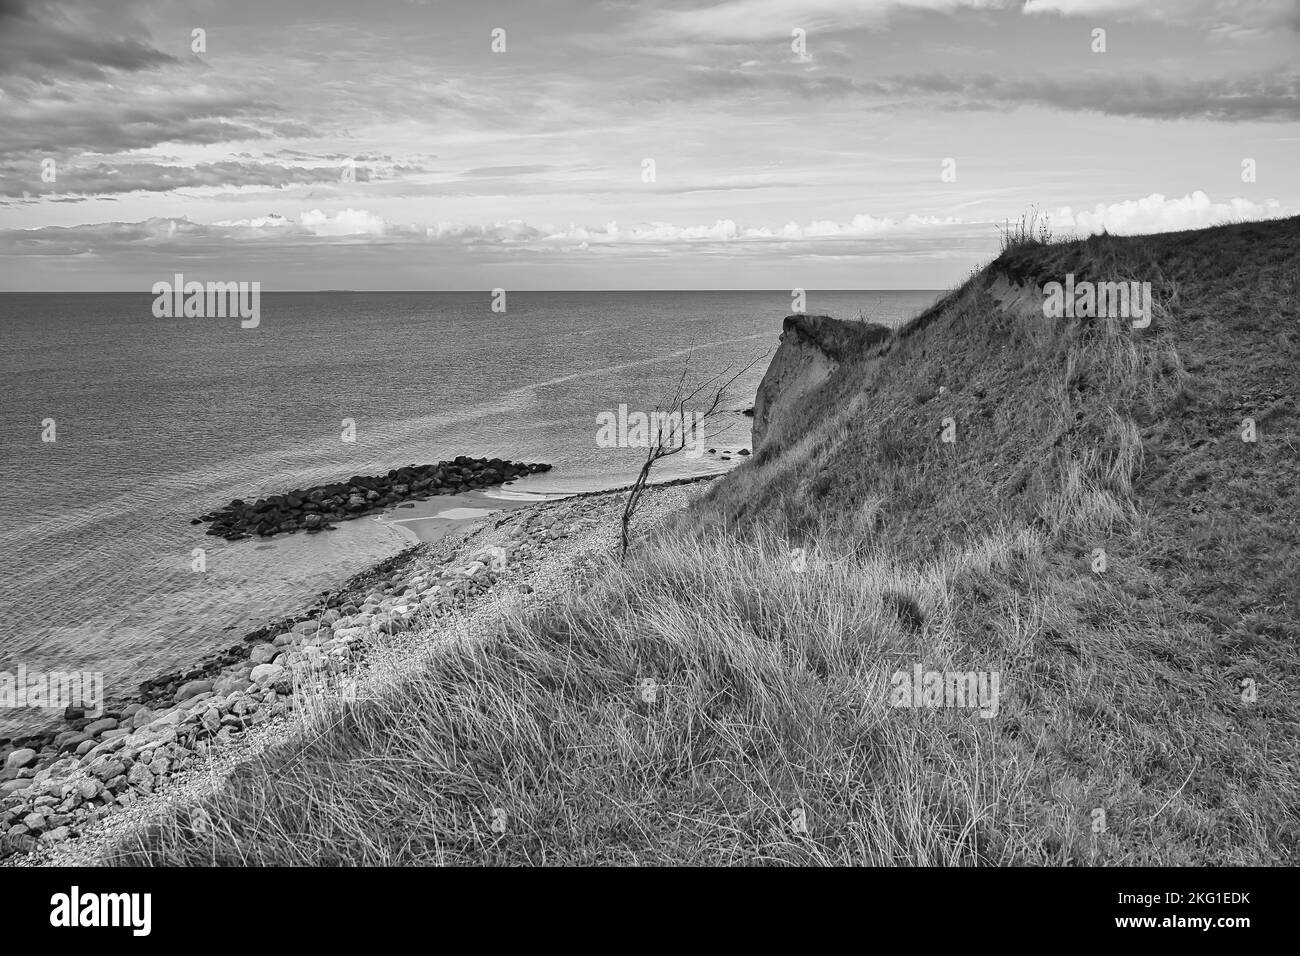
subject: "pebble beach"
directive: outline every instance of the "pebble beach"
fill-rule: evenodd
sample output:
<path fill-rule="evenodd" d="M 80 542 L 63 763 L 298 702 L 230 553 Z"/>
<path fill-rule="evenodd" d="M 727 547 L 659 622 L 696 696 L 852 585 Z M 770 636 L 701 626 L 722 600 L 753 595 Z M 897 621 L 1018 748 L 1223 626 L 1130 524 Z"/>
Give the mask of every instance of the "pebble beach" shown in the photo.
<path fill-rule="evenodd" d="M 220 787 L 228 772 L 256 754 L 318 731 L 351 701 L 382 693 L 442 646 L 490 633 L 505 613 L 539 607 L 571 586 L 594 556 L 617 549 L 626 491 L 616 490 L 535 503 L 511 502 L 509 508 L 456 521 L 435 540 L 421 542 L 358 576 L 301 613 L 251 631 L 239 645 L 212 656 L 192 670 L 146 681 L 137 701 L 107 707 L 101 716 L 55 735 L 41 750 L 10 745 L 0 748 L 0 865 L 92 865 L 101 849 L 178 805 L 192 804 Z M 715 476 L 648 487 L 634 524 L 638 535 L 689 503 Z"/>

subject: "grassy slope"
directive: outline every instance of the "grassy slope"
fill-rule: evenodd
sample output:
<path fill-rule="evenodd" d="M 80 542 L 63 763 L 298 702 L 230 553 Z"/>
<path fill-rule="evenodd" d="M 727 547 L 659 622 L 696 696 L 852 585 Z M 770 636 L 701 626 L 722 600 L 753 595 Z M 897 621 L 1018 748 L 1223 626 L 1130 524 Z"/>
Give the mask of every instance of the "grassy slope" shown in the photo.
<path fill-rule="evenodd" d="M 507 621 L 495 642 L 442 654 L 390 699 L 357 704 L 297 761 L 248 767 L 207 805 L 212 825 L 197 830 L 183 814 L 113 852 L 112 862 L 415 863 L 438 862 L 631 863 L 1162 864 L 1295 862 L 1300 855 L 1298 583 L 1300 219 L 1187 233 L 1015 248 L 888 342 L 865 347 L 799 407 L 788 446 L 768 445 L 668 529 L 640 545 L 625 568 L 608 562 L 555 609 Z M 1145 332 L 1087 320 L 1044 320 L 1034 296 L 1019 308 L 998 302 L 1006 279 L 1047 281 L 1070 270 L 1079 278 L 1152 280 L 1158 316 Z M 912 666 L 1001 673 L 1001 710 L 990 720 L 956 709 L 891 709 L 887 675 Z M 1258 420 L 1259 442 L 1238 439 L 1243 417 Z M 793 571 L 787 549 L 807 548 L 807 571 Z M 505 834 L 491 832 L 492 809 L 509 814 Z M 957 442 L 940 442 L 943 418 L 956 422 Z M 1243 702 L 1241 680 L 1256 681 L 1257 701 Z M 1108 570 L 1093 573 L 1095 549 L 1106 550 Z M 652 703 L 638 689 L 647 677 L 658 684 Z"/>

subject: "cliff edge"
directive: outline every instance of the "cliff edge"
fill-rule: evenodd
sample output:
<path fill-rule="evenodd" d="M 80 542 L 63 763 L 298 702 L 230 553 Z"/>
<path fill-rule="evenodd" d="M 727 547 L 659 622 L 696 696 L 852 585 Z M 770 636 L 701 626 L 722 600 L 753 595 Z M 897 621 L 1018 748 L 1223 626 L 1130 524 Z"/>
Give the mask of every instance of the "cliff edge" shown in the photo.
<path fill-rule="evenodd" d="M 888 339 L 891 331 L 888 327 L 874 323 L 841 321 L 824 315 L 795 314 L 785 317 L 779 346 L 760 384 L 755 401 L 752 431 L 753 447 L 757 453 L 762 442 L 779 428 L 785 411 L 801 402 L 805 396 L 830 378 L 843 362 Z"/>

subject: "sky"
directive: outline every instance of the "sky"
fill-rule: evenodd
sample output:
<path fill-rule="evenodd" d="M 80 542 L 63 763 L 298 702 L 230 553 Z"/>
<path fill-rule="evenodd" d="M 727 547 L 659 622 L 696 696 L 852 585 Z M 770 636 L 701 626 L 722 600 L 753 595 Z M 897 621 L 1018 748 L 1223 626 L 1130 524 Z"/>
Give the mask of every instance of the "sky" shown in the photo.
<path fill-rule="evenodd" d="M 86 0 L 0 0 L 0 291 L 148 291 L 157 280 L 260 281 L 263 291 L 331 289 L 944 289 L 996 255 L 1001 225 L 1035 209 L 1056 236 L 1152 232 L 1300 213 L 1300 0 L 611 0 L 365 0 Z"/>

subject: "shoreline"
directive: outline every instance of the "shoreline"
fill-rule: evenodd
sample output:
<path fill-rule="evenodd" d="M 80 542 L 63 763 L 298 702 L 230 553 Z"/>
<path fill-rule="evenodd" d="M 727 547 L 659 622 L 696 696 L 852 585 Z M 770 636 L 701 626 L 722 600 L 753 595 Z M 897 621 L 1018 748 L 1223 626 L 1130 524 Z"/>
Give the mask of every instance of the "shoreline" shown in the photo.
<path fill-rule="evenodd" d="M 409 560 L 412 549 L 453 536 L 481 520 L 534 505 L 627 490 L 631 482 L 611 483 L 601 478 L 568 479 L 550 473 L 516 479 L 507 484 L 430 497 L 426 500 L 391 505 L 368 518 L 406 538 L 406 546 L 357 570 L 338 583 L 297 600 L 297 608 L 249 622 L 239 640 L 223 634 L 223 643 L 197 655 L 187 664 L 176 665 L 141 679 L 130 693 L 105 696 L 101 707 L 105 713 L 136 703 L 149 704 L 159 699 L 170 684 L 203 678 L 241 659 L 247 642 L 255 641 L 279 627 L 290 627 L 304 619 L 322 601 L 357 590 L 377 574 L 393 572 Z M 49 709 L 38 725 L 0 732 L 0 787 L 7 781 L 3 773 L 6 748 L 18 742 L 40 751 L 71 726 L 59 709 Z M 706 480 L 728 473 L 730 468 L 651 482 L 653 487 Z M 547 489 L 557 478 L 592 487 L 577 491 Z M 518 482 L 543 484 L 537 491 L 514 488 Z M 731 468 L 745 459 L 736 457 Z"/>
<path fill-rule="evenodd" d="M 466 516 L 416 515 L 408 522 L 442 522 L 429 540 L 419 540 L 415 529 L 402 529 L 415 538 L 409 547 L 359 572 L 300 611 L 279 617 L 245 634 L 239 643 L 204 656 L 193 668 L 168 672 L 142 682 L 139 693 L 104 705 L 110 724 L 87 736 L 88 724 L 49 735 L 58 752 L 42 748 L 43 759 L 24 766 L 15 780 L 32 781 L 19 788 L 0 789 L 0 859 L 14 866 L 43 849 L 80 843 L 89 832 L 136 804 L 174 791 L 173 784 L 195 779 L 215 781 L 263 749 L 292 738 L 294 716 L 315 706 L 309 696 L 299 701 L 305 684 L 348 682 L 343 698 L 387 655 L 386 643 L 401 641 L 400 635 L 453 625 L 456 616 L 492 595 L 504 577 L 514 577 L 519 595 L 532 595 L 538 568 L 513 568 L 509 560 L 544 553 L 546 565 L 556 564 L 549 552 L 598 512 L 608 519 L 621 513 L 621 497 L 631 484 L 544 498 L 540 495 L 468 502 L 495 506 Z M 649 523 L 669 512 L 660 503 L 708 484 L 726 472 L 666 479 L 647 486 L 647 503 L 655 503 L 640 519 Z M 528 530 L 496 545 L 485 544 L 506 526 Z M 442 511 L 458 511 L 467 504 L 445 496 Z M 556 516 L 583 514 L 572 526 Z M 580 537 L 600 539 L 598 527 Z M 393 508 L 380 519 L 392 520 Z"/>

